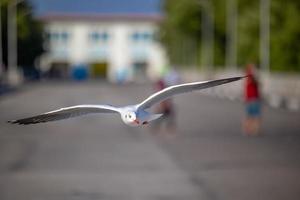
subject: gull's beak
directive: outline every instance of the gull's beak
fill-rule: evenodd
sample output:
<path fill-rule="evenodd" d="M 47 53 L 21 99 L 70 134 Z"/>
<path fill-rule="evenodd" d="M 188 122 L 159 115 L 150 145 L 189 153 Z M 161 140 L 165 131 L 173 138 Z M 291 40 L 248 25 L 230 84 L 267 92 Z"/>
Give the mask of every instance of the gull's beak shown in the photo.
<path fill-rule="evenodd" d="M 139 124 L 139 121 L 136 119 L 133 121 L 137 124 Z"/>

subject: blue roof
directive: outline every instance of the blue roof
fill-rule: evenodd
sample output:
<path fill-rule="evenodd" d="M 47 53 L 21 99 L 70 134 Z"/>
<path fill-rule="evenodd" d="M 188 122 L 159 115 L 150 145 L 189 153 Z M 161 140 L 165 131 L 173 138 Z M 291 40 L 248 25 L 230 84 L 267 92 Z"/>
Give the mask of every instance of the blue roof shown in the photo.
<path fill-rule="evenodd" d="M 30 0 L 34 8 L 34 12 L 36 16 L 42 16 L 54 13 L 67 14 L 85 15 L 94 14 L 140 14 L 144 15 L 151 14 L 151 15 L 156 14 L 161 14 L 161 10 L 160 8 L 161 4 L 161 0 Z"/>

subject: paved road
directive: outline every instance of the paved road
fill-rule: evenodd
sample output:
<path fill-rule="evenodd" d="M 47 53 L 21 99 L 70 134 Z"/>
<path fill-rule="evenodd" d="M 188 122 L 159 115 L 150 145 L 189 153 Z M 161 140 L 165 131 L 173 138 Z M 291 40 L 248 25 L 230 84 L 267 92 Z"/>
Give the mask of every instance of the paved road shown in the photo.
<path fill-rule="evenodd" d="M 89 116 L 65 121 L 31 126 L 18 126 L 6 124 L 5 120 L 31 115 L 60 107 L 84 103 L 108 103 L 119 105 L 134 103 L 151 93 L 151 85 L 127 86 L 116 86 L 102 82 L 74 83 L 47 83 L 27 86 L 20 91 L 0 98 L 0 200 L 32 199 L 59 200 L 77 199 L 142 200 L 173 200 L 182 199 L 187 200 L 202 199 L 206 200 L 259 199 L 292 199 L 299 200 L 300 193 L 300 114 L 265 108 L 263 118 L 263 136 L 254 138 L 242 136 L 240 126 L 244 108 L 240 102 L 224 100 L 197 93 L 180 96 L 175 101 L 178 111 L 178 129 L 176 134 L 154 133 L 148 128 L 132 128 L 124 126 L 117 115 Z"/>

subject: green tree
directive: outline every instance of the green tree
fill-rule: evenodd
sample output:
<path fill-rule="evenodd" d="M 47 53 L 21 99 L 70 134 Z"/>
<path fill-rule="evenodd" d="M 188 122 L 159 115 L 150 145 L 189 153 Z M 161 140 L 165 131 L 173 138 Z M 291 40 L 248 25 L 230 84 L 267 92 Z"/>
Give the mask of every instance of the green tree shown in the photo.
<path fill-rule="evenodd" d="M 259 63 L 259 33 L 260 35 L 259 28 L 259 0 L 238 0 L 238 54 L 237 59 L 238 57 L 238 65 L 243 66 L 247 63 Z"/>
<path fill-rule="evenodd" d="M 196 64 L 192 62 L 197 62 L 197 58 L 199 57 L 199 38 L 201 38 L 201 10 L 202 8 L 199 4 L 197 0 L 191 0 L 187 1 L 179 0 L 165 0 L 163 4 L 163 8 L 165 12 L 165 19 L 161 24 L 160 39 L 166 46 L 171 63 L 175 65 L 192 64 Z"/>
<path fill-rule="evenodd" d="M 33 9 L 28 1 L 20 1 L 17 5 L 17 29 L 18 57 L 18 65 L 26 68 L 30 68 L 34 66 L 35 59 L 43 52 L 43 33 L 42 24 L 34 18 L 32 13 Z M 7 7 L 8 3 L 12 0 L 1 0 L 1 4 L 2 34 L 3 56 L 4 64 L 7 65 Z"/>
<path fill-rule="evenodd" d="M 272 3 L 271 34 L 271 51 L 270 55 L 271 59 L 271 66 L 273 70 L 278 71 L 300 71 L 300 28 L 299 24 L 300 14 L 300 2 L 296 0 L 289 0 L 283 1 L 273 0 Z"/>
<path fill-rule="evenodd" d="M 215 30 L 214 35 L 215 40 L 214 47 L 214 64 L 217 66 L 224 66 L 226 41 L 226 1 L 222 0 L 165 0 L 163 6 L 165 14 L 165 19 L 161 25 L 161 40 L 166 46 L 172 63 L 189 65 L 194 60 L 200 60 L 201 53 L 201 43 L 202 13 L 205 8 L 201 6 L 203 2 L 211 2 L 213 9 Z M 280 0 L 271 0 L 270 53 L 270 68 L 274 71 L 300 71 L 300 28 L 299 24 L 300 14 L 300 1 L 294 0 L 278 1 Z M 250 62 L 259 64 L 259 60 L 260 24 L 260 0 L 237 0 L 238 8 L 238 63 L 241 67 Z"/>
<path fill-rule="evenodd" d="M 203 13 L 206 9 L 204 4 L 210 1 L 208 0 L 165 0 L 163 6 L 165 18 L 161 25 L 161 41 L 165 44 L 171 61 L 171 63 L 186 66 L 190 64 L 199 65 L 201 58 L 202 21 Z M 214 28 L 214 37 L 215 41 L 214 46 L 214 64 L 218 66 L 224 65 L 224 60 L 226 40 L 225 27 L 225 1 L 221 0 L 213 0 L 211 5 L 214 12 L 213 20 Z"/>

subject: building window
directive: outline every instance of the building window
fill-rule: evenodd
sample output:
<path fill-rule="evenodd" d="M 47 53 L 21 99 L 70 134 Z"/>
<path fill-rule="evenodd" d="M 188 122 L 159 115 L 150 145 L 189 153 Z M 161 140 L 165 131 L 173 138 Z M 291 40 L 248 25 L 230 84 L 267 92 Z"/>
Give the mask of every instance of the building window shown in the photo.
<path fill-rule="evenodd" d="M 93 31 L 95 32 L 91 32 L 89 35 L 89 40 L 94 43 L 95 42 L 106 42 L 108 41 L 110 36 L 109 35 L 107 32 L 101 32 Z"/>
<path fill-rule="evenodd" d="M 109 38 L 109 36 L 107 32 L 103 32 L 102 35 L 102 41 L 107 41 Z"/>
<path fill-rule="evenodd" d="M 152 33 L 148 32 L 144 32 L 146 33 L 143 33 L 143 38 L 145 41 L 149 41 L 152 40 Z"/>
<path fill-rule="evenodd" d="M 59 34 L 55 32 L 51 32 L 53 33 L 50 33 L 50 39 L 51 41 L 55 41 L 59 40 Z"/>
<path fill-rule="evenodd" d="M 140 34 L 137 32 L 136 32 L 132 34 L 131 37 L 133 41 L 139 41 L 140 39 Z"/>
<path fill-rule="evenodd" d="M 65 32 L 62 32 L 60 35 L 60 37 L 63 42 L 67 42 L 69 39 L 69 33 Z"/>
<path fill-rule="evenodd" d="M 133 33 L 132 33 L 130 37 L 131 37 L 132 41 L 137 42 L 147 42 L 152 40 L 153 38 L 153 34 L 150 32 L 135 32 Z"/>
<path fill-rule="evenodd" d="M 93 42 L 98 42 L 100 38 L 100 34 L 98 32 L 94 32 L 90 34 L 89 39 Z"/>
<path fill-rule="evenodd" d="M 69 40 L 70 36 L 71 35 L 67 32 L 55 32 L 54 31 L 46 33 L 47 40 L 51 41 L 52 42 L 67 42 Z"/>

